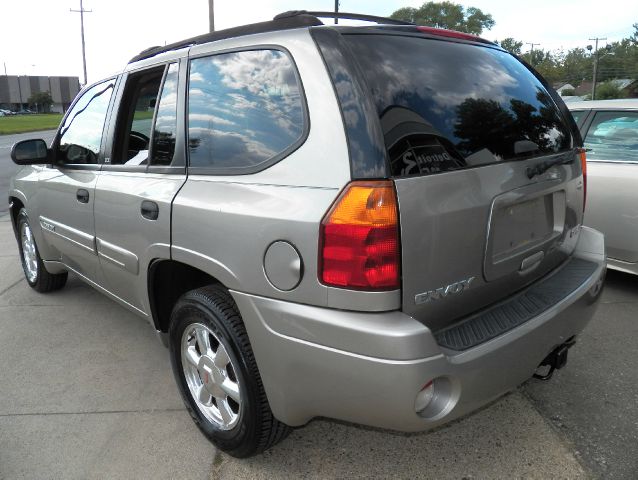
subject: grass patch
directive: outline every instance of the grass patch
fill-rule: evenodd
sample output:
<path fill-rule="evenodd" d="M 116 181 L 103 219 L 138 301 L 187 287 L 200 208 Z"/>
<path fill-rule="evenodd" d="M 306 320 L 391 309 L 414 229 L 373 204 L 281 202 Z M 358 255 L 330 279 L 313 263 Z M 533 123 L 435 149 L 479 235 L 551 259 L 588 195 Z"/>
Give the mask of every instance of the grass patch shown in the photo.
<path fill-rule="evenodd" d="M 62 114 L 33 114 L 29 115 L 17 115 L 0 117 L 0 135 L 12 134 L 35 131 L 56 129 L 58 126 L 62 118 Z"/>

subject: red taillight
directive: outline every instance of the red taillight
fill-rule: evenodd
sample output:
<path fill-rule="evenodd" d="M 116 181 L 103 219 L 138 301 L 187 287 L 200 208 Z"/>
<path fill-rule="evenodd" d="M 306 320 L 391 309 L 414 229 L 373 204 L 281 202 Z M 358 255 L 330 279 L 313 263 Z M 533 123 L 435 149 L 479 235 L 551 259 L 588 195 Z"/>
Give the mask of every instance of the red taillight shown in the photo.
<path fill-rule="evenodd" d="M 396 194 L 392 181 L 357 181 L 349 184 L 326 215 L 321 224 L 320 264 L 319 273 L 321 281 L 327 285 L 345 288 L 372 290 L 389 290 L 399 288 L 400 268 L 400 251 Z"/>
<path fill-rule="evenodd" d="M 587 194 L 587 171 L 586 154 L 586 150 L 583 148 L 578 149 L 578 150 L 583 178 L 583 189 L 584 193 L 583 202 L 583 212 L 585 209 Z"/>

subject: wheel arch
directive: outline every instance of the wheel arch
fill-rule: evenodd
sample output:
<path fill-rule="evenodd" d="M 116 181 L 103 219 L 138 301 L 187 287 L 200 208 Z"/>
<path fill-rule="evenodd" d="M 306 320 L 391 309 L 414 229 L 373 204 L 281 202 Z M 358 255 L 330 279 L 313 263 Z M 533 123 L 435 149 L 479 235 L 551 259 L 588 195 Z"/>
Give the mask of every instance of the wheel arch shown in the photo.
<path fill-rule="evenodd" d="M 172 310 L 176 302 L 184 293 L 207 285 L 216 284 L 228 288 L 214 276 L 204 270 L 182 262 L 170 259 L 156 259 L 151 262 L 148 269 L 148 287 L 149 303 L 154 326 L 158 332 L 167 333 L 170 325 L 170 318 Z"/>
<path fill-rule="evenodd" d="M 22 199 L 17 196 L 11 195 L 9 198 L 9 208 L 10 216 L 14 232 L 16 239 L 18 234 L 17 231 L 17 218 L 19 213 L 21 209 L 25 207 L 25 203 Z"/>

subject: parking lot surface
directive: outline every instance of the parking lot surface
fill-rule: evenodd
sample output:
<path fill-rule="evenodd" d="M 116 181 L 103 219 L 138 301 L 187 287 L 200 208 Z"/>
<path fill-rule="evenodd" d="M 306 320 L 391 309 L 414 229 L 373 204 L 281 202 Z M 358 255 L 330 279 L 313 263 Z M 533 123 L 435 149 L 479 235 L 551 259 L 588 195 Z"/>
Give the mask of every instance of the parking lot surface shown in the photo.
<path fill-rule="evenodd" d="M 430 433 L 402 435 L 320 419 L 298 430 L 265 454 L 240 461 L 219 453 L 198 431 L 183 406 L 172 378 L 167 351 L 157 340 L 152 327 L 73 277 L 62 291 L 43 296 L 31 290 L 24 281 L 9 218 L 0 215 L 0 386 L 0 479 L 31 478 L 202 478 L 518 478 L 636 478 L 636 418 L 636 349 L 630 347 L 637 333 L 635 318 L 638 282 L 630 277 L 612 274 L 599 313 L 572 354 L 568 366 L 549 383 L 532 382 L 475 414 Z"/>

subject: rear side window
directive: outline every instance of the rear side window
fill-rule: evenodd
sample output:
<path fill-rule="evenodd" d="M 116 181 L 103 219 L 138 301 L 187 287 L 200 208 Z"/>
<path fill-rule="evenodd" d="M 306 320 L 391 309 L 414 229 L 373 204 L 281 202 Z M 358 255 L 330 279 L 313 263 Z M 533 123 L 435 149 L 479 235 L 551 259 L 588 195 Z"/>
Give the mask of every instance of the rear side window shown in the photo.
<path fill-rule="evenodd" d="M 190 65 L 188 97 L 188 137 L 190 167 L 212 169 L 217 173 L 248 173 L 262 169 L 280 159 L 300 144 L 305 127 L 304 110 L 296 71 L 288 55 L 280 50 L 262 50 L 234 52 L 193 59 Z"/>
<path fill-rule="evenodd" d="M 426 174 L 478 166 L 562 151 L 571 148 L 572 139 L 569 130 L 551 96 L 536 77 L 521 63 L 509 54 L 493 48 L 408 36 L 380 35 L 346 35 L 346 40 L 359 63 L 378 113 L 394 176 Z"/>
<path fill-rule="evenodd" d="M 638 162 L 638 112 L 597 112 L 584 140 L 585 148 L 590 149 L 587 154 L 587 160 L 631 162 Z"/>

